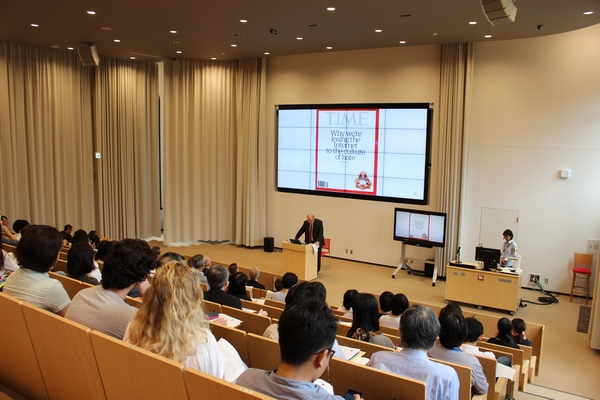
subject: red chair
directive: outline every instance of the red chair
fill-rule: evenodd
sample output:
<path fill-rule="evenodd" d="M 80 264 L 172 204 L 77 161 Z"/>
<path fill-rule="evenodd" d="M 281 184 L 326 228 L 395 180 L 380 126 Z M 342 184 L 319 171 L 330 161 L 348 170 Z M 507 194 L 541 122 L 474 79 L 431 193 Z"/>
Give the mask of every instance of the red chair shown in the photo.
<path fill-rule="evenodd" d="M 321 257 L 325 256 L 326 255 L 329 259 L 329 267 L 331 266 L 330 247 L 330 239 L 328 238 L 324 238 L 325 243 L 323 247 L 321 249 Z"/>
<path fill-rule="evenodd" d="M 584 253 L 574 253 L 574 260 L 573 277 L 572 286 L 570 294 L 570 302 L 572 302 L 573 294 L 578 294 L 582 295 L 585 294 L 586 298 L 586 305 L 588 304 L 589 294 L 589 282 L 591 274 L 591 268 L 593 255 Z M 581 279 L 585 280 L 585 284 L 580 284 L 576 285 L 576 279 Z"/>

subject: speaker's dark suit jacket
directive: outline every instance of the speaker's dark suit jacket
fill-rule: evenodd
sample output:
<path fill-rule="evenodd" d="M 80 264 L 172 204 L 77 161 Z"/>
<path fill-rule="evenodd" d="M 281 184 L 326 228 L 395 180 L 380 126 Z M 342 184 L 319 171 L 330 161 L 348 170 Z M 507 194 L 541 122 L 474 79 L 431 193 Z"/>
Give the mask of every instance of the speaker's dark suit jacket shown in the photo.
<path fill-rule="evenodd" d="M 235 296 L 229 294 L 225 292 L 221 289 L 215 289 L 211 288 L 210 290 L 204 293 L 204 300 L 235 308 L 242 309 L 242 306 L 239 298 Z"/>
<path fill-rule="evenodd" d="M 323 224 L 321 220 L 315 219 L 313 223 L 313 233 L 312 231 L 313 241 L 309 242 L 309 234 L 310 224 L 305 220 L 303 224 L 294 238 L 297 239 L 303 234 L 305 235 L 305 243 L 311 243 L 319 242 L 321 249 L 325 245 L 323 229 Z"/>

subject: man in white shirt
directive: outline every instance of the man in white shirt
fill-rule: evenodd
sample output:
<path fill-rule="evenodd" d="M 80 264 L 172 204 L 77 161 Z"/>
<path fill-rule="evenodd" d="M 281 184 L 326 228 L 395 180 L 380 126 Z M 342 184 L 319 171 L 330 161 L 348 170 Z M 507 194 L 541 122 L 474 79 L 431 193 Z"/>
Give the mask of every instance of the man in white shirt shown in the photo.
<path fill-rule="evenodd" d="M 296 274 L 291 272 L 286 272 L 282 278 L 282 282 L 283 288 L 281 291 L 276 292 L 272 294 L 271 299 L 275 301 L 284 302 L 287 294 L 290 289 L 298 283 L 298 278 Z"/>

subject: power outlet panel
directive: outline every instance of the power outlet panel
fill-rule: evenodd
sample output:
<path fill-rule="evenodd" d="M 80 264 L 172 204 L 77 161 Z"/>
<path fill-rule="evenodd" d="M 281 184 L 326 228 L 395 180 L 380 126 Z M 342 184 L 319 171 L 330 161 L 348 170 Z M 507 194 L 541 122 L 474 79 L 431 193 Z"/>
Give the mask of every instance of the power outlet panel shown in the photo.
<path fill-rule="evenodd" d="M 535 284 L 539 284 L 540 282 L 540 275 L 538 274 L 529 274 L 529 283 L 533 285 Z"/>

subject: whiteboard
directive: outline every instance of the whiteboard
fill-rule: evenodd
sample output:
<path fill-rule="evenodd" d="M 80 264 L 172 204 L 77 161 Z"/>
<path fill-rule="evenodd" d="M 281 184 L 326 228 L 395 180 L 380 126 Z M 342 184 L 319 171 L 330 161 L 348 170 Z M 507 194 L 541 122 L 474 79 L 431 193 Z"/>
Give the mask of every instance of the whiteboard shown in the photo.
<path fill-rule="evenodd" d="M 488 248 L 501 249 L 504 241 L 502 233 L 507 229 L 510 229 L 514 235 L 514 239 L 518 244 L 518 226 L 519 212 L 516 210 L 508 210 L 482 207 L 481 212 L 479 243 Z"/>

